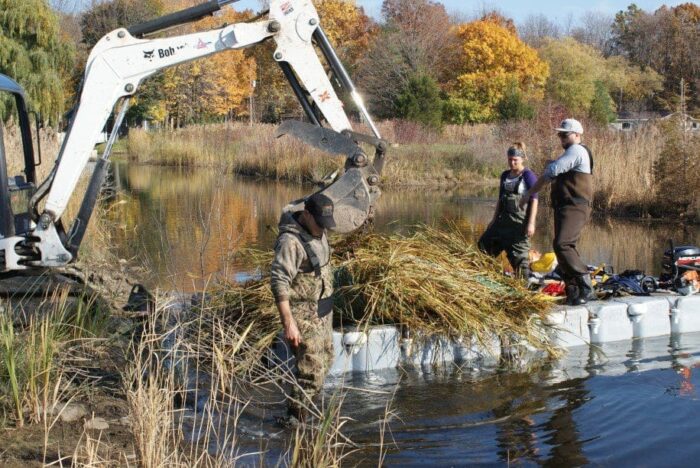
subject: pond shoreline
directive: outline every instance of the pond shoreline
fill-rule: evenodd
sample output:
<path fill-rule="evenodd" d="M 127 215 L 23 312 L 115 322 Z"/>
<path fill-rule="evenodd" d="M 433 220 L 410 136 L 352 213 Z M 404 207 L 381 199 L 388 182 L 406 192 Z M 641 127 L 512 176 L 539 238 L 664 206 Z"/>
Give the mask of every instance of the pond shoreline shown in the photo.
<path fill-rule="evenodd" d="M 414 192 L 427 190 L 432 191 L 466 189 L 498 191 L 498 178 L 486 177 L 476 173 L 473 177 L 477 180 L 463 181 L 444 179 L 434 179 L 424 183 L 414 181 L 392 182 L 383 181 L 381 186 L 392 191 L 399 191 Z M 632 221 L 666 222 L 673 224 L 683 224 L 700 225 L 700 217 L 685 217 L 676 215 L 658 216 L 651 214 L 643 207 L 637 204 L 631 205 L 627 204 L 613 205 L 608 208 L 602 208 L 595 202 L 592 216 L 596 219 L 603 219 L 608 217 L 619 220 Z M 262 173 L 253 173 L 243 170 L 232 170 L 228 168 L 225 174 L 236 176 L 246 180 L 266 182 L 277 182 L 291 184 L 302 184 L 306 186 L 318 186 L 318 180 L 300 180 L 298 178 L 278 177 L 274 175 Z M 138 166 L 160 168 L 177 168 L 191 171 L 202 170 L 214 171 L 221 168 L 208 165 L 198 165 L 192 162 L 184 165 L 173 163 L 153 161 L 141 162 L 130 160 L 127 153 L 118 153 L 126 157 L 121 157 L 114 159 L 125 164 Z M 550 207 L 548 189 L 545 189 L 540 199 L 540 206 L 549 209 Z"/>
<path fill-rule="evenodd" d="M 386 121 L 380 123 L 380 131 L 386 140 L 393 143 L 387 154 L 387 163 L 382 175 L 384 187 L 429 187 L 460 186 L 465 183 L 496 184 L 499 176 L 506 167 L 505 150 L 511 142 L 522 141 L 527 145 L 528 165 L 535 173 L 541 174 L 548 162 L 561 154 L 561 145 L 549 128 L 534 127 L 530 121 L 446 127 L 441 133 L 413 126 L 407 132 L 405 121 Z M 293 138 L 276 138 L 276 125 L 231 123 L 195 125 L 171 130 L 144 131 L 139 129 L 132 129 L 124 146 L 131 161 L 172 166 L 210 167 L 226 172 L 297 182 L 321 181 L 344 163 L 343 156 L 331 156 Z M 649 216 L 657 218 L 677 218 L 696 223 L 700 221 L 700 199 L 688 181 L 684 186 L 672 177 L 673 171 L 660 169 L 663 161 L 673 160 L 672 148 L 679 143 L 671 128 L 661 126 L 650 126 L 639 132 L 619 132 L 604 126 L 588 128 L 584 140 L 595 154 L 595 200 L 594 209 L 612 214 Z M 684 180 L 695 180 L 692 166 Z M 371 157 L 375 150 L 365 146 L 366 153 Z"/>

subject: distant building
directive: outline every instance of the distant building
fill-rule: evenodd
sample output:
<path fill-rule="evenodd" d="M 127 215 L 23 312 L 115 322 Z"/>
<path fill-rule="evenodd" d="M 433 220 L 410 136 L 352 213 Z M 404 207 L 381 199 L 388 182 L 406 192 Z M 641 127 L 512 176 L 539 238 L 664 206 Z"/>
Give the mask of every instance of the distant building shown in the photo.
<path fill-rule="evenodd" d="M 665 114 L 652 112 L 641 112 L 637 113 L 622 113 L 619 118 L 610 124 L 611 128 L 621 131 L 635 131 L 648 124 L 666 120 L 679 115 L 678 112 Z M 700 119 L 696 119 L 685 113 L 685 125 L 687 131 L 700 131 Z"/>

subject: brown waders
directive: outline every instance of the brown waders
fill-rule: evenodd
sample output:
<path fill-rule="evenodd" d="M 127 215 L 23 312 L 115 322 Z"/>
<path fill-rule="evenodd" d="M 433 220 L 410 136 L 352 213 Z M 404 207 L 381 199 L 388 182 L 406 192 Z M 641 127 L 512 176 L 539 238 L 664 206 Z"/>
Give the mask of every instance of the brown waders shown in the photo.
<path fill-rule="evenodd" d="M 563 272 L 566 286 L 567 304 L 572 305 L 580 305 L 596 298 L 587 266 L 581 259 L 577 247 L 583 228 L 589 220 L 592 212 L 591 205 L 593 198 L 593 178 L 592 173 L 584 173 L 571 171 L 558 175 L 554 181 L 551 193 L 552 205 L 554 209 L 555 238 L 552 244 L 560 267 Z M 590 150 L 584 146 L 589 155 L 591 172 L 593 168 L 593 159 Z"/>
<path fill-rule="evenodd" d="M 581 236 L 582 230 L 590 218 L 591 212 L 591 208 L 587 205 L 575 205 L 566 205 L 556 208 L 554 212 L 554 223 L 555 233 L 553 246 L 558 262 L 566 277 L 572 278 L 583 275 L 588 274 L 588 270 L 587 266 L 581 259 L 577 248 L 577 244 Z"/>

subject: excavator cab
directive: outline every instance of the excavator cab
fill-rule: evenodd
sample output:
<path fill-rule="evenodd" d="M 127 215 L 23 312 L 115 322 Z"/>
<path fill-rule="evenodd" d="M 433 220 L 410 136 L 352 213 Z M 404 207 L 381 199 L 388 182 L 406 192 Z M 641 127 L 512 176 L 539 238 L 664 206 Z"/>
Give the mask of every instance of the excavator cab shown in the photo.
<path fill-rule="evenodd" d="M 36 189 L 36 167 L 40 162 L 35 161 L 31 126 L 24 91 L 18 83 L 4 75 L 0 74 L 0 98 L 10 110 L 10 118 L 4 121 L 0 120 L 0 238 L 5 238 L 25 235 L 31 231 L 32 223 L 30 204 L 30 200 Z M 9 141 L 6 124 L 10 120 L 19 132 L 19 141 Z M 5 251 L 0 249 L 0 268 L 5 262 Z"/>

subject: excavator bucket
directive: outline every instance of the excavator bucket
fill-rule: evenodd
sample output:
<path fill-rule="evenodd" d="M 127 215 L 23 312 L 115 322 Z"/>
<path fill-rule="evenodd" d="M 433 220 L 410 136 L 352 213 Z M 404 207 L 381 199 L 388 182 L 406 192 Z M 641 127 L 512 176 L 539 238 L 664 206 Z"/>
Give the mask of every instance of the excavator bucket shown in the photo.
<path fill-rule="evenodd" d="M 378 190 L 373 192 L 366 182 L 362 169 L 354 168 L 348 170 L 333 183 L 320 191 L 334 202 L 334 220 L 335 226 L 332 230 L 339 233 L 349 233 L 359 228 L 372 216 L 374 209 L 374 202 L 379 194 Z"/>
<path fill-rule="evenodd" d="M 285 135 L 290 135 L 309 145 L 328 153 L 342 155 L 351 158 L 360 153 L 363 153 L 362 149 L 350 138 L 331 129 L 325 128 L 294 120 L 287 120 L 278 127 L 276 134 L 278 138 Z"/>
<path fill-rule="evenodd" d="M 350 136 L 336 132 L 331 129 L 315 126 L 307 123 L 296 121 L 286 121 L 278 128 L 277 136 L 290 135 L 309 145 L 331 154 L 337 154 L 346 156 L 346 163 L 344 172 L 325 188 L 319 191 L 331 199 L 334 205 L 334 220 L 335 226 L 332 230 L 339 233 L 350 233 L 364 224 L 374 214 L 374 204 L 381 192 L 377 186 L 379 175 L 372 165 L 368 164 L 367 157 L 361 148 Z"/>

